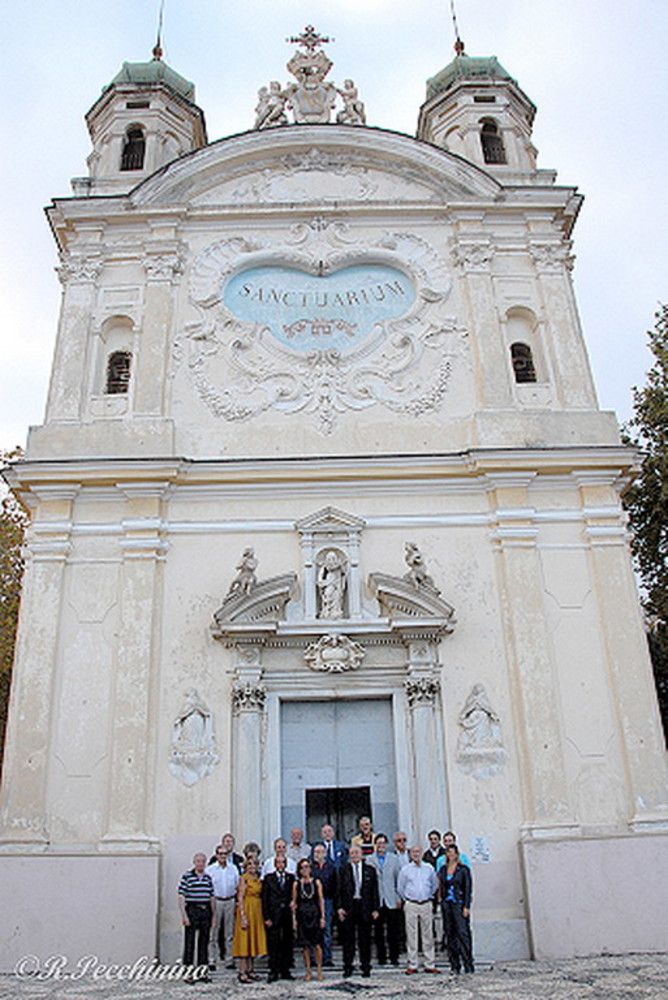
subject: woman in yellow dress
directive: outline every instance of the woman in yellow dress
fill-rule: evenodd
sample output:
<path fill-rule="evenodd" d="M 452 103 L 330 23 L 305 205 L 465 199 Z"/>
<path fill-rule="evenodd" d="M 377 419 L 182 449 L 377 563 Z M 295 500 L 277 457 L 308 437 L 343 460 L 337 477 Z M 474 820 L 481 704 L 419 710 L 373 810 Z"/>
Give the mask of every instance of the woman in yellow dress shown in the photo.
<path fill-rule="evenodd" d="M 259 863 L 256 857 L 251 855 L 247 859 L 244 865 L 244 872 L 239 881 L 237 892 L 237 904 L 232 954 L 240 959 L 239 981 L 246 983 L 259 979 L 253 968 L 254 958 L 267 953 L 266 938 L 261 899 L 261 881 L 258 874 Z"/>

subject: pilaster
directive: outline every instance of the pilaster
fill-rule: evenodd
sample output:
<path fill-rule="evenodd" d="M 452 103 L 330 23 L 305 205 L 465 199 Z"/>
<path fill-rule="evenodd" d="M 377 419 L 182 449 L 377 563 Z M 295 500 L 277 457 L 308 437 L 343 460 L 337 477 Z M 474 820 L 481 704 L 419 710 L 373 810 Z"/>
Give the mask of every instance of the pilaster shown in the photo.
<path fill-rule="evenodd" d="M 96 247 L 75 252 L 61 253 L 58 275 L 63 287 L 60 321 L 46 411 L 46 422 L 57 421 L 81 421 L 84 388 L 86 383 L 86 366 L 89 355 L 89 339 L 90 319 L 93 314 L 97 291 L 97 282 L 104 265 L 101 249 Z"/>
<path fill-rule="evenodd" d="M 175 285 L 184 269 L 181 248 L 173 239 L 149 244 L 143 259 L 146 279 L 144 316 L 136 365 L 136 382 L 134 402 L 135 411 L 138 416 L 156 416 L 164 413 L 167 370 L 172 338 Z"/>
<path fill-rule="evenodd" d="M 454 262 L 464 274 L 463 286 L 467 300 L 468 326 L 476 334 L 470 338 L 475 360 L 475 374 L 476 392 L 480 408 L 508 408 L 511 404 L 508 361 L 500 327 L 492 278 L 492 266 L 496 250 L 488 237 L 472 235 L 468 236 L 461 235 L 455 244 L 452 254 Z"/>
<path fill-rule="evenodd" d="M 600 618 L 600 628 L 605 648 L 629 790 L 629 825 L 632 830 L 668 829 L 668 763 L 647 645 L 629 551 L 625 515 L 620 506 L 617 517 L 611 512 L 610 477 L 591 472 L 573 476 L 579 484 L 586 519 L 584 533 L 588 542 L 599 607 L 603 609 Z"/>
<path fill-rule="evenodd" d="M 434 828 L 440 828 L 447 821 L 448 809 L 446 785 L 446 768 L 444 756 L 444 735 L 442 730 L 441 689 L 437 649 L 437 643 L 421 639 L 407 642 L 408 661 L 407 665 L 408 675 L 404 685 L 409 712 L 410 727 L 412 735 L 411 762 L 413 793 L 413 814 L 411 818 L 415 835 L 422 836 L 424 831 Z"/>
<path fill-rule="evenodd" d="M 1 839 L 7 842 L 37 844 L 48 842 L 48 779 L 52 732 L 52 703 L 57 669 L 65 568 L 71 549 L 72 506 L 78 491 L 76 487 L 47 486 L 33 491 L 38 501 L 26 539 L 27 563 L 23 583 L 7 733 L 2 788 Z"/>
<path fill-rule="evenodd" d="M 549 334 L 546 344 L 553 357 L 553 369 L 558 375 L 558 389 L 561 405 L 570 408 L 597 408 L 596 396 L 574 296 L 570 275 L 574 262 L 569 241 L 553 239 L 535 239 L 530 242 L 530 252 L 537 275 L 537 283 Z"/>
<path fill-rule="evenodd" d="M 233 732 L 232 752 L 233 756 L 233 816 L 235 829 L 239 842 L 243 843 L 250 839 L 256 839 L 261 829 L 265 834 L 263 819 L 263 752 L 266 724 L 266 688 L 262 682 L 261 647 L 256 645 L 242 645 L 237 648 L 237 664 L 232 692 Z"/>
<path fill-rule="evenodd" d="M 523 786 L 524 831 L 533 836 L 560 835 L 578 830 L 570 805 L 558 706 L 555 696 L 556 684 L 549 652 L 550 645 L 543 603 L 543 586 L 536 544 L 538 532 L 535 523 L 535 512 L 530 504 L 527 491 L 534 473 L 488 473 L 491 506 L 495 523 L 490 536 L 495 548 L 506 645 L 516 719 L 517 743 L 524 777 Z"/>
<path fill-rule="evenodd" d="M 167 547 L 161 515 L 167 484 L 135 483 L 121 486 L 127 502 L 120 543 L 122 555 L 120 594 L 120 624 L 111 711 L 114 718 L 108 823 L 104 841 L 121 844 L 151 843 L 150 830 L 154 779 L 154 742 L 148 735 L 155 731 L 154 711 L 160 650 L 160 603 L 162 588 L 162 567 Z"/>

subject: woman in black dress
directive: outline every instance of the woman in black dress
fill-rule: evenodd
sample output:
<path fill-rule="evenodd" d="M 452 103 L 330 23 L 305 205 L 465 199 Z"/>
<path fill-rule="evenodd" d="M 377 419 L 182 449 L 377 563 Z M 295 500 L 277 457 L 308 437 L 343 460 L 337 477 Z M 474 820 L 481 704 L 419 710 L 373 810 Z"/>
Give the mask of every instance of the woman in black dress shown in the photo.
<path fill-rule="evenodd" d="M 458 846 L 450 844 L 446 850 L 446 860 L 439 872 L 439 885 L 442 904 L 449 963 L 453 972 L 458 975 L 462 970 L 462 964 L 465 973 L 473 973 L 474 969 L 470 925 L 470 915 L 472 884 L 470 869 L 460 862 Z"/>
<path fill-rule="evenodd" d="M 305 979 L 311 980 L 311 950 L 315 956 L 318 980 L 322 980 L 322 948 L 325 923 L 325 907 L 321 881 L 313 879 L 311 863 L 309 859 L 302 859 L 297 866 L 297 879 L 294 884 L 292 904 L 294 925 L 297 937 L 296 944 L 303 949 L 304 962 L 306 970 Z"/>

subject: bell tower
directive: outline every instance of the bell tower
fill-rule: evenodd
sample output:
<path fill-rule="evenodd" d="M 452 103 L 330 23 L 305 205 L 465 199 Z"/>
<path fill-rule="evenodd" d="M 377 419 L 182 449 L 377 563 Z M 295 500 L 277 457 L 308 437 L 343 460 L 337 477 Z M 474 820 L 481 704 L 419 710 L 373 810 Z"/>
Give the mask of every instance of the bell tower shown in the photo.
<path fill-rule="evenodd" d="M 427 97 L 419 112 L 417 136 L 492 171 L 535 171 L 537 151 L 531 142 L 532 126 L 536 110 L 535 106 L 495 57 L 469 57 L 460 39 L 455 43 L 455 59 L 427 82 Z"/>
<path fill-rule="evenodd" d="M 204 114 L 195 102 L 195 86 L 163 62 L 161 46 L 156 44 L 150 61 L 141 63 L 125 63 L 85 116 L 93 147 L 88 159 L 89 177 L 72 179 L 74 194 L 82 196 L 125 193 L 165 164 L 207 144 Z"/>

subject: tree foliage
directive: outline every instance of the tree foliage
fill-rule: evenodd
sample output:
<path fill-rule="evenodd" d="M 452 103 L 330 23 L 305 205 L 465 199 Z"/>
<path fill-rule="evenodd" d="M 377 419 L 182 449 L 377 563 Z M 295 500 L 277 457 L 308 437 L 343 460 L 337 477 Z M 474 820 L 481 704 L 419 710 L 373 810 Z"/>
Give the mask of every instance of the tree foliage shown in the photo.
<path fill-rule="evenodd" d="M 627 439 L 642 450 L 643 457 L 640 474 L 625 494 L 624 503 L 629 515 L 633 537 L 632 546 L 636 567 L 641 581 L 642 597 L 648 628 L 648 637 L 665 734 L 668 743 L 668 305 L 663 305 L 657 314 L 655 328 L 648 332 L 649 345 L 655 358 L 644 387 L 634 389 L 634 415 L 627 429 Z"/>
<path fill-rule="evenodd" d="M 8 491 L 0 496 L 0 763 L 2 758 L 16 634 L 24 563 L 22 549 L 25 530 L 28 522 L 28 515 L 17 499 Z M 18 458 L 22 454 L 18 448 L 10 452 L 0 450 L 0 467 L 7 461 Z"/>

